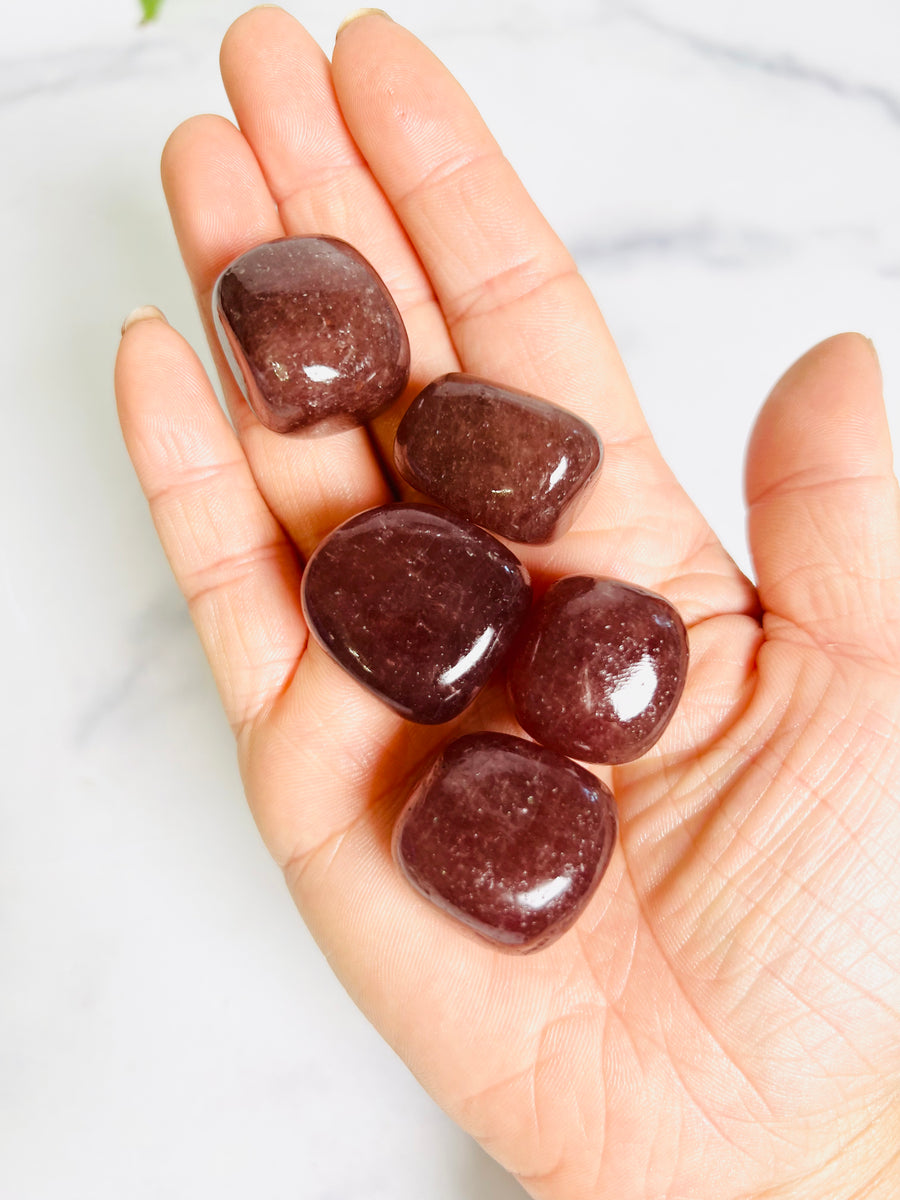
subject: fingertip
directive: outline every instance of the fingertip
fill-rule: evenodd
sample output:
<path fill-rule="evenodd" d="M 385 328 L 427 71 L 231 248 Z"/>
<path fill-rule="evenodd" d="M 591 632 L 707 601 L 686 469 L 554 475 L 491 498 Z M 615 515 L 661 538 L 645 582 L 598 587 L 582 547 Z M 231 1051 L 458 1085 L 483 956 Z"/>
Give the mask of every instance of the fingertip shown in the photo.
<path fill-rule="evenodd" d="M 231 121 L 219 114 L 205 113 L 194 115 L 180 122 L 168 136 L 161 152 L 160 167 L 162 183 L 167 196 L 178 181 L 182 165 L 187 165 L 186 161 L 195 156 L 198 148 L 206 144 L 218 154 L 223 140 L 232 141 L 239 132 Z"/>
<path fill-rule="evenodd" d="M 190 355 L 192 351 L 180 334 L 171 326 L 160 309 L 151 304 L 133 309 L 123 321 L 114 367 L 114 382 L 117 404 L 121 417 L 139 404 L 134 397 L 152 392 L 160 376 L 166 376 L 173 355 Z"/>
<path fill-rule="evenodd" d="M 300 21 L 280 5 L 263 4 L 250 9 L 235 19 L 225 32 L 220 46 L 219 63 L 223 81 L 233 108 L 235 103 L 234 92 L 245 76 L 257 63 L 277 67 L 285 45 L 299 41 L 309 52 L 322 54 L 321 49 Z"/>
<path fill-rule="evenodd" d="M 380 93 L 396 71 L 406 80 L 410 53 L 428 63 L 427 72 L 444 70 L 433 53 L 407 26 L 397 21 L 381 9 L 361 8 L 352 13 L 338 26 L 332 53 L 332 66 L 336 73 L 336 88 L 340 96 L 341 87 L 337 76 L 343 76 L 343 87 L 362 85 Z"/>
<path fill-rule="evenodd" d="M 220 47 L 220 65 L 224 56 L 229 54 L 233 43 L 241 38 L 245 32 L 251 30 L 256 26 L 264 25 L 272 21 L 280 21 L 287 20 L 294 24 L 297 23 L 294 17 L 284 8 L 280 5 L 274 4 L 258 4 L 245 11 L 232 21 L 225 31 Z"/>
<path fill-rule="evenodd" d="M 392 19 L 388 13 L 382 9 L 374 7 L 360 7 L 350 12 L 338 25 L 335 36 L 335 41 L 343 33 L 347 30 L 350 25 L 355 23 L 366 17 L 378 17 L 392 22 Z"/>
<path fill-rule="evenodd" d="M 138 323 L 150 320 L 158 320 L 168 325 L 168 321 L 162 311 L 152 304 L 134 308 L 125 318 L 121 326 L 121 335 L 124 336 L 127 331 Z"/>
<path fill-rule="evenodd" d="M 792 364 L 776 382 L 759 413 L 747 450 L 746 490 L 749 503 L 754 504 L 774 486 L 781 486 L 802 471 L 811 480 L 810 472 L 864 474 L 891 470 L 892 452 L 882 394 L 882 373 L 873 341 L 858 332 L 842 332 L 817 343 Z"/>
<path fill-rule="evenodd" d="M 139 425 L 165 424 L 191 419 L 199 414 L 218 422 L 224 415 L 200 360 L 190 343 L 172 326 L 156 306 L 144 306 L 128 316 L 115 361 L 114 379 L 117 407 L 127 442 L 131 433 Z"/>
<path fill-rule="evenodd" d="M 818 373 L 824 369 L 841 371 L 862 369 L 868 372 L 874 367 L 880 377 L 880 363 L 873 342 L 862 333 L 854 331 L 846 331 L 831 336 L 814 345 L 796 360 L 777 381 L 770 394 L 770 398 L 785 385 L 812 373 Z"/>
<path fill-rule="evenodd" d="M 894 632 L 897 603 L 895 580 L 900 577 L 900 494 L 893 472 L 891 442 L 878 359 L 871 341 L 859 333 L 842 333 L 813 346 L 779 379 L 761 410 L 748 449 L 745 477 L 748 508 L 748 533 L 762 606 L 784 623 L 778 627 L 799 630 L 829 653 L 895 661 L 900 649 L 900 637 Z"/>
<path fill-rule="evenodd" d="M 792 364 L 775 384 L 766 403 L 779 402 L 796 387 L 814 387 L 818 404 L 825 405 L 839 401 L 841 408 L 845 408 L 845 399 L 841 393 L 845 385 L 855 382 L 866 387 L 867 392 L 876 391 L 880 396 L 881 384 L 881 367 L 873 342 L 862 333 L 850 331 L 833 335 L 814 345 Z M 822 386 L 830 382 L 831 386 Z"/>

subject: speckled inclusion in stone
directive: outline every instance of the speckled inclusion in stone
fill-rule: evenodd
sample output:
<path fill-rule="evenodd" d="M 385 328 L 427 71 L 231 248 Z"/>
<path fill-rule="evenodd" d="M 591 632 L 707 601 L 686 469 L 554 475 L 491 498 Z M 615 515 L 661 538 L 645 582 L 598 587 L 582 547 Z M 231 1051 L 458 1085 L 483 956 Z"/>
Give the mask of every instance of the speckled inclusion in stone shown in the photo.
<path fill-rule="evenodd" d="M 410 883 L 436 905 L 491 942 L 522 951 L 534 950 L 552 942 L 578 918 L 601 880 L 613 851 L 617 827 L 616 809 L 609 789 L 583 768 L 549 750 L 519 738 L 497 733 L 476 733 L 452 742 L 416 789 L 398 821 L 393 838 L 394 857 Z"/>
<path fill-rule="evenodd" d="M 349 244 L 331 237 L 296 237 L 276 240 L 251 249 L 228 266 L 215 285 L 213 307 L 222 346 L 255 414 L 265 426 L 282 434 L 315 428 L 320 432 L 333 432 L 369 421 L 398 398 L 408 381 L 410 357 L 408 340 L 398 309 L 381 279 L 363 256 Z"/>
<path fill-rule="evenodd" d="M 641 756 L 658 740 L 672 716 L 683 689 L 688 663 L 687 635 L 679 614 L 664 598 L 639 587 L 609 578 L 569 576 L 552 585 L 535 609 L 509 672 L 510 692 L 518 720 L 531 736 L 562 754 L 590 762 L 623 763 Z"/>
<path fill-rule="evenodd" d="M 394 446 L 397 468 L 412 485 L 438 502 L 505 537 L 522 542 L 543 543 L 560 536 L 568 528 L 588 494 L 602 462 L 602 446 L 596 432 L 579 417 L 536 397 L 470 375 L 453 373 L 433 381 L 416 397 L 400 424 Z"/>
<path fill-rule="evenodd" d="M 528 610 L 532 591 L 526 570 L 511 551 L 485 531 L 449 511 L 416 504 L 395 504 L 372 509 L 345 522 L 321 543 L 306 566 L 302 587 L 303 608 L 312 633 L 343 668 L 407 719 L 427 724 L 445 722 L 460 713 L 474 698 L 508 650 Z"/>

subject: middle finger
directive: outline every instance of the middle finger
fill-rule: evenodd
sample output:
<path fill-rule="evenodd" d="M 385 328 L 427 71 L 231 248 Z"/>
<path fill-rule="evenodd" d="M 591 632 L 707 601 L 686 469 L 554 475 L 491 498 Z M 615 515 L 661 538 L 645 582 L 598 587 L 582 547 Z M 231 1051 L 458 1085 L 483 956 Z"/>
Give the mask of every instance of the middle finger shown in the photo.
<path fill-rule="evenodd" d="M 745 611 L 756 604 L 751 589 L 675 479 L 653 441 L 622 362 L 600 312 L 569 254 L 527 193 L 467 95 L 443 64 L 404 27 L 374 14 L 352 21 L 339 35 L 334 54 L 334 83 L 349 129 L 402 222 L 428 274 L 465 370 L 541 395 L 588 419 L 602 436 L 607 451 L 602 480 L 567 537 L 546 548 L 527 548 L 523 555 L 530 566 L 555 574 L 578 571 L 614 573 L 666 592 L 692 621 L 719 611 Z"/>

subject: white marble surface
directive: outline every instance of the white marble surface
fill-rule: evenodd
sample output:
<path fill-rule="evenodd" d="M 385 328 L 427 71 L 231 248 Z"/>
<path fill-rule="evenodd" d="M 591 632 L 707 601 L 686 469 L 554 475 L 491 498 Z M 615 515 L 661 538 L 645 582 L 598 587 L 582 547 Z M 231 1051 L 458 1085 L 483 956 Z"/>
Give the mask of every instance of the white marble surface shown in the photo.
<path fill-rule="evenodd" d="M 296 1197 L 306 1200 L 512 1200 L 523 1193 L 437 1110 L 347 1000 L 301 925 L 245 811 L 229 733 L 119 440 L 111 392 L 111 365 L 121 317 L 138 303 L 155 302 L 197 343 L 200 332 L 158 188 L 158 154 L 169 129 L 190 112 L 226 109 L 216 65 L 219 37 L 240 6 L 230 0 L 167 0 L 156 26 L 138 29 L 136 0 L 48 0 L 6 11 L 0 73 L 3 436 L 0 440 L 0 678 L 0 1196 L 14 1200 Z M 900 9 L 895 0 L 763 0 L 740 6 L 715 0 L 554 0 L 395 0 L 394 15 L 426 38 L 469 87 L 522 174 L 574 251 L 607 311 L 662 445 L 733 552 L 745 563 L 741 506 L 741 452 L 756 409 L 776 375 L 809 344 L 845 327 L 864 330 L 881 351 L 895 430 L 900 359 Z M 328 47 L 346 1 L 314 0 L 293 10 Z"/>

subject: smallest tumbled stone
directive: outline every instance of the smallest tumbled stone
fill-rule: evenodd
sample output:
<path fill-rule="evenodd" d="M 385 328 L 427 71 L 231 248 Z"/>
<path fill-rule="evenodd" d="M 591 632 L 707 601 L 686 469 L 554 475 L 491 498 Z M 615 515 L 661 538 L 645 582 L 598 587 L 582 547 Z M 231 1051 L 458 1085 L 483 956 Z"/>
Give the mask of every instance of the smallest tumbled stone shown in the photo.
<path fill-rule="evenodd" d="M 551 944 L 578 919 L 598 887 L 612 855 L 617 831 L 616 807 L 610 789 L 581 766 L 525 739 L 499 733 L 483 732 L 464 736 L 449 744 L 413 792 L 394 829 L 393 852 L 398 865 L 412 886 L 441 910 L 494 945 L 523 953 Z"/>
<path fill-rule="evenodd" d="M 633 584 L 606 577 L 568 576 L 552 585 L 532 612 L 509 670 L 509 690 L 518 721 L 530 736 L 561 754 L 592 763 L 616 764 L 635 760 L 657 743 L 673 715 L 684 687 L 688 664 L 688 638 L 678 611 L 664 597 Z"/>
<path fill-rule="evenodd" d="M 568 411 L 535 396 L 467 374 L 451 373 L 434 380 L 418 394 L 402 419 L 395 439 L 395 462 L 402 476 L 421 492 L 472 521 L 510 540 L 538 544 L 554 540 L 567 530 L 587 498 L 601 466 L 604 451 L 598 435 L 589 424 Z"/>

